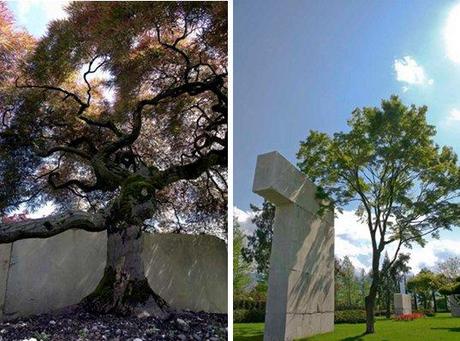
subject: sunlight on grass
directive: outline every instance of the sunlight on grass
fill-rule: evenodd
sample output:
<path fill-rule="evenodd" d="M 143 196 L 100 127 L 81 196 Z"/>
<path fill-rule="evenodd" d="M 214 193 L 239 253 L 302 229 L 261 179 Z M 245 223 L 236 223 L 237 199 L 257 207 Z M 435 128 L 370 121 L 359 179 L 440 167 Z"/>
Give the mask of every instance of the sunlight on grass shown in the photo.
<path fill-rule="evenodd" d="M 335 332 L 321 335 L 301 340 L 316 341 L 372 341 L 403 341 L 437 341 L 460 340 L 460 318 L 451 317 L 449 313 L 441 313 L 433 317 L 429 317 L 407 322 L 399 322 L 391 320 L 378 320 L 376 323 L 376 333 L 372 335 L 362 335 L 365 328 L 365 324 L 340 324 L 335 326 Z M 252 341 L 263 340 L 263 323 L 255 323 L 251 324 L 234 324 L 234 341 Z"/>

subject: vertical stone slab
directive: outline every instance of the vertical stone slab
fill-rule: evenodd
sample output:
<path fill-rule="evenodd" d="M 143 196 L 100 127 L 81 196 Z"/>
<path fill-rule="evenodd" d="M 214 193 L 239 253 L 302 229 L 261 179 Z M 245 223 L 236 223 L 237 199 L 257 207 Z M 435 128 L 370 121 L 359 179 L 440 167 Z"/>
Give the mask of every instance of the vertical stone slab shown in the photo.
<path fill-rule="evenodd" d="M 144 234 L 144 247 L 143 256 L 147 278 L 153 290 L 168 302 L 171 307 L 177 309 L 189 309 L 193 311 L 202 311 L 218 313 L 227 313 L 227 247 L 224 241 L 216 237 L 207 235 L 159 234 Z"/>
<path fill-rule="evenodd" d="M 268 295 L 265 322 L 264 341 L 290 340 L 332 331 L 334 326 L 334 238 L 333 213 L 328 213 L 321 217 L 317 215 L 319 206 L 315 198 L 316 188 L 305 176 L 276 151 L 258 156 L 253 187 L 253 191 L 276 205 L 272 249 L 271 253 Z"/>
<path fill-rule="evenodd" d="M 106 256 L 106 233 L 93 233 L 80 230 L 70 230 L 51 238 L 43 239 L 25 239 L 13 243 L 9 273 L 5 298 L 4 319 L 10 319 L 26 315 L 43 313 L 77 303 L 84 297 L 92 292 L 102 277 Z"/>
<path fill-rule="evenodd" d="M 396 315 L 411 314 L 412 312 L 412 308 L 411 295 L 407 294 L 395 293 L 394 296 L 394 310 Z"/>

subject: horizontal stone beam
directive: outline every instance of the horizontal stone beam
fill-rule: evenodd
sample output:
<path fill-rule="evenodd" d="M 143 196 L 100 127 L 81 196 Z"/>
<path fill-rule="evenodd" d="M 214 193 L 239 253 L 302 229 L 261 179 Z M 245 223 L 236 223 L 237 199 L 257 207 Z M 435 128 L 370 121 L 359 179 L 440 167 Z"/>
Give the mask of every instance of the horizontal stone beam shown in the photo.
<path fill-rule="evenodd" d="M 261 196 L 276 205 L 280 205 L 289 203 L 293 203 L 312 213 L 316 213 L 319 208 L 319 204 L 315 199 L 316 189 L 315 185 L 302 173 L 278 152 L 275 151 L 258 155 L 253 185 L 253 192 Z"/>

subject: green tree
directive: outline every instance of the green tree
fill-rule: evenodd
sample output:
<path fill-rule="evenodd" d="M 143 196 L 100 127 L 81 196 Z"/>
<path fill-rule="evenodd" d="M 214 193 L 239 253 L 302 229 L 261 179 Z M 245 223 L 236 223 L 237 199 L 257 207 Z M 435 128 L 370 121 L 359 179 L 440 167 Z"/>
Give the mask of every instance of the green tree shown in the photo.
<path fill-rule="evenodd" d="M 321 202 L 323 211 L 334 207 L 339 210 L 346 205 L 357 202 L 357 213 L 366 224 L 368 229 L 372 248 L 371 268 L 372 272 L 372 282 L 368 294 L 365 299 L 367 320 L 365 333 L 374 333 L 374 312 L 377 294 L 381 279 L 381 255 L 389 244 L 395 245 L 395 253 L 390 259 L 390 266 L 394 263 L 402 246 L 409 246 L 414 242 L 423 246 L 426 242 L 424 236 L 431 235 L 437 237 L 440 229 L 449 229 L 459 223 L 460 215 L 460 207 L 456 202 L 460 194 L 460 172 L 456 155 L 450 147 L 440 147 L 433 142 L 435 128 L 426 122 L 427 107 L 405 106 L 396 95 L 387 100 L 383 100 L 380 108 L 374 107 L 356 108 L 348 122 L 350 131 L 336 133 L 331 137 L 324 133 L 312 131 L 305 141 L 301 142 L 297 156 L 299 161 L 298 166 L 318 187 L 317 197 Z"/>
<path fill-rule="evenodd" d="M 249 263 L 243 258 L 242 250 L 245 244 L 245 240 L 246 238 L 244 234 L 241 230 L 239 223 L 234 219 L 233 232 L 233 284 L 234 294 L 237 295 L 243 292 L 247 287 L 250 282 L 249 274 L 251 267 Z"/>
<path fill-rule="evenodd" d="M 421 299 L 422 302 L 425 309 L 429 308 L 429 302 L 432 302 L 432 305 L 435 312 L 437 312 L 436 296 L 436 292 L 441 288 L 444 282 L 440 276 L 427 269 L 422 269 L 417 275 L 411 278 L 408 282 L 408 289 Z"/>
<path fill-rule="evenodd" d="M 405 274 L 409 272 L 410 268 L 407 264 L 409 262 L 410 256 L 407 254 L 399 253 L 397 260 L 390 266 L 390 259 L 386 251 L 382 265 L 381 276 L 381 282 L 379 287 L 378 296 L 386 311 L 386 317 L 389 318 L 391 317 L 391 305 L 394 297 L 394 293 L 399 292 L 399 284 Z"/>
<path fill-rule="evenodd" d="M 451 283 L 442 285 L 439 291 L 440 291 L 441 294 L 446 295 L 460 295 L 460 277 L 458 277 Z"/>
<path fill-rule="evenodd" d="M 359 286 L 355 272 L 356 271 L 349 257 L 346 255 L 340 263 L 340 271 L 337 275 L 336 280 L 339 284 L 337 293 L 338 303 L 345 302 L 345 306 L 350 310 L 356 302 L 356 297 L 358 297 L 359 291 Z M 341 300 L 342 296 L 344 298 Z"/>
<path fill-rule="evenodd" d="M 243 250 L 243 254 L 247 262 L 256 262 L 256 269 L 259 275 L 259 282 L 266 283 L 268 279 L 269 267 L 273 233 L 273 225 L 275 213 L 275 206 L 268 201 L 264 201 L 261 208 L 258 207 L 252 204 L 250 206 L 254 214 L 252 221 L 256 226 L 256 229 L 252 235 L 248 237 L 248 241 L 247 245 Z"/>
<path fill-rule="evenodd" d="M 161 226 L 174 216 L 178 226 L 226 226 L 227 109 L 227 4 L 222 2 L 72 2 L 66 8 L 68 18 L 51 22 L 46 35 L 40 39 L 15 72 L 15 86 L 1 88 L 0 113 L 3 119 L 0 131 L 0 213 L 10 213 L 24 202 L 30 209 L 47 202 L 54 202 L 56 214 L 42 219 L 0 224 L 0 243 L 7 243 L 26 238 L 47 238 L 72 228 L 94 231 L 107 231 L 108 239 L 107 263 L 104 275 L 96 290 L 83 301 L 85 307 L 98 313 L 136 314 L 140 310 L 163 317 L 167 305 L 150 287 L 145 276 L 142 258 L 142 236 L 146 222 L 154 220 L 155 226 Z"/>

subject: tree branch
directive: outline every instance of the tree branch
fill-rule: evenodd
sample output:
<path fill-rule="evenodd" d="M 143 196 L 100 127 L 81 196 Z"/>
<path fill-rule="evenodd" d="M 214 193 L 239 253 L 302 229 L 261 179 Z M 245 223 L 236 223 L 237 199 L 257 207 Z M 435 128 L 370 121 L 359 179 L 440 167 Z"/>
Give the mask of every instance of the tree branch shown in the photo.
<path fill-rule="evenodd" d="M 227 164 L 227 148 L 220 150 L 213 150 L 206 155 L 188 164 L 173 166 L 163 171 L 159 171 L 156 175 L 153 175 L 153 182 L 161 188 L 157 189 L 163 188 L 170 184 L 180 180 L 191 180 L 199 177 L 199 176 L 210 168 L 217 165 L 226 166 Z"/>
<path fill-rule="evenodd" d="M 99 213 L 95 214 L 91 214 L 80 211 L 71 211 L 66 213 L 65 213 L 43 218 L 25 221 L 4 224 L 0 224 L 0 243 L 10 243 L 19 240 L 29 238 L 47 238 L 53 236 L 71 229 L 79 229 L 91 232 L 97 232 L 105 230 L 105 219 L 103 215 Z"/>

